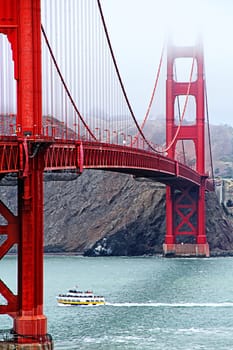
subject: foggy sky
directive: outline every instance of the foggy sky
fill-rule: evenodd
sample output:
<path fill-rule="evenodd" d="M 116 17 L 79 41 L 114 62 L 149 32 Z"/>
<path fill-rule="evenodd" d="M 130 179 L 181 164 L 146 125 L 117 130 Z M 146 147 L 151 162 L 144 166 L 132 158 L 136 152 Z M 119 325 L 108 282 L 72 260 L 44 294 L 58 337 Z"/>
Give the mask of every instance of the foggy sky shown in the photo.
<path fill-rule="evenodd" d="M 209 115 L 211 124 L 229 124 L 233 126 L 233 42 L 232 38 L 233 28 L 233 2 L 229 0 L 175 0 L 102 0 L 102 5 L 113 46 L 125 86 L 134 109 L 137 115 L 142 117 L 145 113 L 154 83 L 155 75 L 164 41 L 168 34 L 173 36 L 175 42 L 179 45 L 192 45 L 198 35 L 201 34 L 204 46 L 205 64 Z"/>

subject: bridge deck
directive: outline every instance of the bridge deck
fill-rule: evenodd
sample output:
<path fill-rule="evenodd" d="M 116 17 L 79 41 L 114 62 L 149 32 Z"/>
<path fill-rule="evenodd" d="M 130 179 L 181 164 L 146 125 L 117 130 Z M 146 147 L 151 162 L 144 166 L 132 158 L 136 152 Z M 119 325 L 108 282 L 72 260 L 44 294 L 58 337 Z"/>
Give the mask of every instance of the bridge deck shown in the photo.
<path fill-rule="evenodd" d="M 125 146 L 96 142 L 80 142 L 72 140 L 69 141 L 45 139 L 22 140 L 15 137 L 5 137 L 5 140 L 1 140 L 0 145 L 0 174 L 13 173 L 19 173 L 23 171 L 28 158 L 33 157 L 36 152 L 44 152 L 44 171 L 76 171 L 81 172 L 85 169 L 97 169 L 124 173 L 133 175 L 136 177 L 142 177 L 149 178 L 162 183 L 176 185 L 185 185 L 192 184 L 200 186 L 204 176 L 202 176 L 192 169 L 176 161 L 154 152 Z M 211 190 L 211 186 L 209 186 L 208 190 Z"/>

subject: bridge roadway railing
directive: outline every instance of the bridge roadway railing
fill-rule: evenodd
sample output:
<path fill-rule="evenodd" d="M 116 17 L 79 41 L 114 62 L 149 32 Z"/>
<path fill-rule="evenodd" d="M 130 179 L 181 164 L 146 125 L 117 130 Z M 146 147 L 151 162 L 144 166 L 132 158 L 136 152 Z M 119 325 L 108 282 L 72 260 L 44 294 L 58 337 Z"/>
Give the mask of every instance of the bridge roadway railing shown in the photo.
<path fill-rule="evenodd" d="M 109 170 L 127 173 L 142 177 L 149 177 L 160 182 L 167 183 L 185 182 L 194 184 L 200 186 L 202 176 L 192 169 L 176 161 L 154 152 L 134 148 L 125 146 L 104 144 L 89 142 L 83 142 L 83 149 L 84 155 L 83 168 Z"/>
<path fill-rule="evenodd" d="M 44 152 L 44 171 L 76 171 L 81 173 L 85 169 L 99 169 L 124 173 L 131 174 L 137 177 L 143 177 L 152 178 L 156 181 L 168 184 L 172 184 L 176 185 L 193 183 L 195 185 L 200 186 L 203 179 L 209 177 L 200 174 L 185 165 L 160 154 L 146 150 L 139 149 L 123 145 L 116 145 L 107 143 L 83 141 L 46 140 L 32 140 L 28 139 L 24 140 L 12 137 L 10 140 L 1 140 L 0 145 L 0 173 L 14 173 L 23 172 L 23 167 L 27 157 L 32 157 L 41 150 Z M 207 190 L 212 190 L 211 181 L 207 182 Z"/>

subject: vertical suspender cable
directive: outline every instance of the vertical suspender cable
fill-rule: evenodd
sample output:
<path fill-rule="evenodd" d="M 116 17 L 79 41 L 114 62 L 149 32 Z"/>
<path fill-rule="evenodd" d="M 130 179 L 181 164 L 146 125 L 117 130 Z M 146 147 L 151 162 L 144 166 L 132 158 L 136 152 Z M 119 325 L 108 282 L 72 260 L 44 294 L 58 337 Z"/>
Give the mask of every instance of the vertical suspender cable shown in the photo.
<path fill-rule="evenodd" d="M 93 38 L 93 56 L 92 60 L 93 68 L 93 80 L 94 78 L 93 87 L 93 108 L 94 106 L 93 111 L 97 111 L 95 113 L 95 123 L 94 128 L 98 127 L 98 122 L 97 118 L 98 112 L 98 108 L 97 89 L 97 81 L 98 83 L 97 73 L 98 59 L 97 52 L 98 42 L 98 38 L 97 33 L 99 32 L 95 29 L 97 28 L 96 14 L 94 6 L 93 7 L 93 24 L 92 28 Z"/>
<path fill-rule="evenodd" d="M 102 100 L 101 102 L 103 123 L 103 131 L 106 127 L 106 118 L 104 109 L 105 101 L 105 86 L 106 88 L 105 81 L 105 63 L 104 46 L 104 38 L 102 32 L 101 34 L 101 73 L 102 79 L 101 77 L 102 85 Z"/>
<path fill-rule="evenodd" d="M 82 34 L 81 30 L 82 16 L 82 2 L 81 4 L 78 0 L 78 78 L 81 82 L 81 76 L 82 72 L 81 68 L 82 56 L 81 58 L 82 51 L 81 47 L 82 43 Z M 78 88 L 78 97 L 79 103 L 82 113 L 83 113 L 82 103 L 81 86 L 79 83 Z M 81 129 L 81 125 L 80 118 L 78 118 L 78 135 L 80 132 L 80 139 L 83 135 L 83 131 Z"/>
<path fill-rule="evenodd" d="M 84 91 L 85 107 L 85 116 L 87 124 L 89 125 L 90 120 L 89 122 L 88 105 L 88 97 L 89 99 L 88 92 L 88 38 L 87 19 L 87 12 L 88 0 L 85 0 L 84 11 L 84 58 L 83 62 L 84 66 L 84 79 L 85 89 L 82 91 Z"/>
<path fill-rule="evenodd" d="M 211 170 L 212 176 L 214 188 L 215 188 L 214 172 L 213 168 L 213 164 L 212 149 L 211 144 L 210 129 L 209 116 L 208 105 L 207 92 L 206 85 L 206 81 L 204 82 L 205 96 L 206 111 L 207 119 L 207 124 L 208 134 L 209 148 L 210 154 Z"/>
<path fill-rule="evenodd" d="M 94 77 L 94 59 L 93 61 L 94 53 L 94 44 L 95 46 L 94 39 L 94 32 L 93 30 L 94 22 L 93 3 L 94 2 L 90 2 L 90 13 L 89 17 L 90 19 L 89 32 L 90 42 L 89 47 L 90 45 L 89 62 L 89 80 L 90 106 L 90 110 L 89 112 L 91 117 L 92 123 L 92 130 L 95 130 L 96 120 L 96 115 L 92 112 L 94 112 L 94 87 L 93 89 L 94 83 L 93 85 Z"/>
<path fill-rule="evenodd" d="M 80 3 L 80 38 L 79 36 L 80 42 L 80 79 L 81 83 L 80 88 L 80 94 L 81 98 L 80 100 L 81 110 L 84 117 L 85 119 L 85 110 L 84 91 L 84 68 L 85 70 L 84 63 L 84 44 L 85 40 L 84 33 L 84 24 L 83 26 L 84 18 L 84 8 L 85 4 L 82 0 Z M 85 130 L 84 131 L 84 137 L 86 137 Z"/>
<path fill-rule="evenodd" d="M 78 101 L 78 93 L 77 82 L 79 77 L 78 76 L 78 72 L 77 68 L 79 63 L 78 50 L 77 52 L 78 38 L 78 24 L 79 20 L 78 19 L 77 6 L 78 6 L 76 1 L 74 1 L 73 4 L 72 18 L 73 24 L 73 29 L 71 32 L 73 45 L 73 51 L 74 57 L 72 63 L 72 73 L 71 73 L 73 77 L 76 77 L 75 79 L 73 78 L 73 87 L 74 91 L 73 92 L 75 100 Z M 73 126 L 75 138 L 76 140 L 79 139 L 77 123 L 77 119 L 76 114 L 74 110 L 72 110 L 73 116 Z M 76 38 L 76 40 L 73 39 Z"/>
<path fill-rule="evenodd" d="M 72 18 L 72 8 L 74 11 L 74 8 L 73 1 L 69 1 L 68 4 L 68 10 L 70 21 L 68 27 L 68 41 L 69 39 L 71 43 L 70 48 L 70 55 L 68 63 L 69 68 L 68 73 L 69 77 L 69 81 L 71 81 L 72 91 L 72 93 L 75 99 L 76 99 L 76 97 L 74 91 L 74 83 L 72 75 L 72 71 L 73 67 L 72 63 L 74 55 L 74 44 L 72 38 L 71 23 L 73 27 Z M 68 97 L 66 98 L 67 102 L 67 117 L 66 136 L 67 138 L 68 131 L 71 127 L 71 129 L 73 128 L 73 124 L 72 119 L 73 119 L 71 111 L 68 104 Z"/>

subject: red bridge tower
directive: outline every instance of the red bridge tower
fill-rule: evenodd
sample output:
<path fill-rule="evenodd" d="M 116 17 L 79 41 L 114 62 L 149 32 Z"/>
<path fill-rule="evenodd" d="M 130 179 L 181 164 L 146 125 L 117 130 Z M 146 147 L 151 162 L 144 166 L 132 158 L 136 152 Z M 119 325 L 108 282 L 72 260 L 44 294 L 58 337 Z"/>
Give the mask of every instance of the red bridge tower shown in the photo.
<path fill-rule="evenodd" d="M 166 210 L 167 230 L 165 239 L 164 250 L 164 255 L 187 256 L 209 256 L 209 247 L 206 239 L 205 224 L 205 185 L 207 177 L 205 173 L 205 100 L 204 83 L 203 60 L 203 50 L 200 41 L 195 47 L 178 47 L 168 44 L 166 95 L 166 136 L 169 158 L 175 159 L 175 154 L 177 142 L 181 140 L 193 140 L 196 157 L 196 171 L 200 174 L 202 179 L 200 187 L 188 184 L 185 188 L 181 188 L 172 186 L 167 186 L 166 199 Z M 186 96 L 194 96 L 196 107 L 196 114 L 195 122 L 191 125 L 178 124 L 175 120 L 175 98 L 181 95 Z M 175 58 L 186 58 L 193 59 L 194 72 L 198 76 L 188 82 L 178 82 L 175 78 Z"/>
<path fill-rule="evenodd" d="M 7 225 L 0 226 L 0 233 L 5 234 L 7 238 L 0 248 L 0 258 L 2 258 L 14 244 L 18 244 L 18 291 L 17 296 L 0 280 L 0 292 L 6 300 L 6 305 L 0 305 L 0 314 L 8 314 L 13 317 L 13 325 L 12 340 L 0 344 L 0 349 L 11 349 L 14 343 L 16 349 L 53 349 L 53 344 L 51 338 L 47 333 L 47 319 L 43 313 L 43 177 L 44 163 L 43 152 L 38 148 L 43 141 L 41 137 L 42 123 L 41 67 L 41 33 L 40 0 L 0 0 L 0 32 L 7 36 L 12 48 L 12 55 L 14 62 L 14 73 L 17 84 L 17 99 L 16 130 L 17 136 L 1 139 L 1 145 L 9 150 L 8 153 L 4 150 L 6 158 L 10 154 L 10 159 L 16 158 L 18 178 L 18 213 L 16 217 L 0 200 L 0 214 L 7 220 Z M 29 148 L 37 146 L 38 150 L 29 158 Z M 12 146 L 8 142 L 12 140 Z M 10 172 L 10 168 L 5 171 Z"/>

